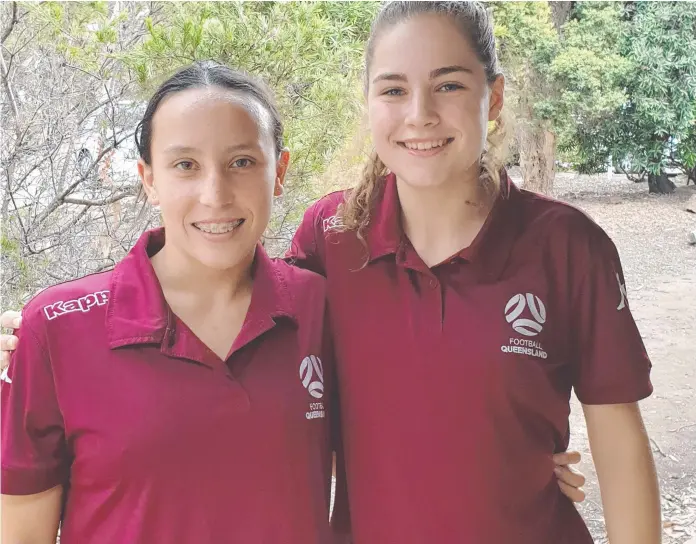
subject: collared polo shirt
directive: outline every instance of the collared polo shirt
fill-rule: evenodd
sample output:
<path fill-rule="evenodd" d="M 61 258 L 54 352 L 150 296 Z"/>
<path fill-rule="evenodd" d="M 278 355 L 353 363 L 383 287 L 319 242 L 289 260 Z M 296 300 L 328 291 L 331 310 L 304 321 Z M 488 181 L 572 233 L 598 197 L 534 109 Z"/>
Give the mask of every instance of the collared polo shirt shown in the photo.
<path fill-rule="evenodd" d="M 164 245 L 164 230 L 147 232 L 115 269 L 49 288 L 38 295 L 24 308 L 21 339 L 2 387 L 2 494 L 31 495 L 61 484 L 68 488 L 61 535 L 62 543 L 166 543 L 323 544 L 333 541 L 329 531 L 331 460 L 329 405 L 335 375 L 325 330 L 325 280 L 318 275 L 269 258 L 260 245 L 255 252 L 252 298 L 246 319 L 226 361 L 218 359 L 168 307 L 149 258 Z"/>
<path fill-rule="evenodd" d="M 569 400 L 572 388 L 584 404 L 632 403 L 651 394 L 650 363 L 627 304 L 625 283 L 616 247 L 601 228 L 576 208 L 517 188 L 503 172 L 500 194 L 473 244 L 433 268 L 424 264 L 401 229 L 397 183 L 393 175 L 386 176 L 363 244 L 353 232 L 341 232 L 337 209 L 344 200 L 344 193 L 330 194 L 308 209 L 288 256 L 298 264 L 325 274 L 337 361 L 350 514 L 356 544 L 486 543 L 491 544 L 591 544 L 590 534 L 573 504 L 559 491 L 551 454 L 567 449 L 569 434 Z"/>

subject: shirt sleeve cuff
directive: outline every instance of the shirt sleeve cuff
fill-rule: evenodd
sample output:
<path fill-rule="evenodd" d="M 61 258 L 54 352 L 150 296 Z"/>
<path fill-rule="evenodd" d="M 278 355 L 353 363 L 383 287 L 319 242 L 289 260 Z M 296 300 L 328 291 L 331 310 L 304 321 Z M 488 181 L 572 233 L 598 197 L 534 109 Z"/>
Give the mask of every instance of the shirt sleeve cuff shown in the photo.
<path fill-rule="evenodd" d="M 5 495 L 29 495 L 39 493 L 63 484 L 67 483 L 67 473 L 59 468 L 10 468 L 2 465 L 1 480 L 1 493 Z"/>
<path fill-rule="evenodd" d="M 588 391 L 581 389 L 576 389 L 576 394 L 581 404 L 592 405 L 628 404 L 640 401 L 650 396 L 653 392 L 653 386 L 650 380 L 648 379 L 641 382 L 636 382 L 632 384 L 624 383 L 619 385 Z"/>

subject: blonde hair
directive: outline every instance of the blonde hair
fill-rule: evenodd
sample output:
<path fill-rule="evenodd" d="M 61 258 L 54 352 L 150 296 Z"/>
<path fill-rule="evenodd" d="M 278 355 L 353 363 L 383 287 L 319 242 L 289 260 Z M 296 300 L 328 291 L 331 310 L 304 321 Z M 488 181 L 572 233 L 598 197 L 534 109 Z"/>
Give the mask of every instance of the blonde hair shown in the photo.
<path fill-rule="evenodd" d="M 365 92 L 369 85 L 368 76 L 377 38 L 384 28 L 395 25 L 417 15 L 426 14 L 444 15 L 452 19 L 462 33 L 468 40 L 484 67 L 487 80 L 491 85 L 502 73 L 497 58 L 492 17 L 480 2 L 433 1 L 393 1 L 385 4 L 373 23 L 367 46 L 365 68 Z M 374 150 L 365 165 L 359 182 L 356 187 L 346 193 L 345 200 L 338 209 L 342 231 L 355 231 L 359 239 L 364 242 L 365 231 L 370 221 L 370 215 L 381 192 L 385 177 L 389 172 L 387 168 Z M 487 193 L 494 196 L 500 190 L 500 173 L 505 163 L 507 152 L 507 143 L 506 116 L 502 111 L 488 132 L 485 148 L 480 158 L 480 183 Z"/>

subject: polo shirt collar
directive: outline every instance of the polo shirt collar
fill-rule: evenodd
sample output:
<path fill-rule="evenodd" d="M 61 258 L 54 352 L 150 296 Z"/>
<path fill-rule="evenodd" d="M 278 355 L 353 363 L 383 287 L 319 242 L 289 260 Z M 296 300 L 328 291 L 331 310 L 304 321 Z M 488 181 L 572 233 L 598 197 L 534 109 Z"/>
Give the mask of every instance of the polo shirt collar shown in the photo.
<path fill-rule="evenodd" d="M 500 190 L 495 202 L 482 228 L 470 246 L 462 251 L 457 256 L 472 262 L 477 272 L 477 277 L 482 281 L 496 281 L 501 277 L 511 256 L 515 243 L 522 230 L 523 209 L 521 192 L 508 176 L 506 171 L 502 170 L 500 176 Z"/>
<path fill-rule="evenodd" d="M 450 257 L 447 261 L 460 260 L 473 263 L 478 278 L 484 281 L 498 279 L 504 270 L 521 227 L 522 209 L 520 200 L 521 192 L 510 179 L 505 170 L 501 170 L 500 179 L 500 189 L 493 206 L 481 230 L 470 246 Z M 382 192 L 373 210 L 366 236 L 370 263 L 386 255 L 399 255 L 411 247 L 403 231 L 401 223 L 401 212 L 395 175 L 391 173 L 385 177 Z M 396 260 L 402 262 L 409 262 L 408 256 L 402 256 Z"/>
<path fill-rule="evenodd" d="M 395 174 L 390 173 L 385 177 L 382 190 L 372 212 L 366 235 L 366 240 L 369 252 L 369 262 L 391 254 L 396 254 L 405 237 L 401 225 L 401 211 Z"/>
<path fill-rule="evenodd" d="M 166 302 L 159 282 L 149 258 L 164 246 L 165 234 L 163 227 L 145 232 L 125 258 L 116 265 L 112 277 L 106 319 L 109 348 L 140 344 L 162 344 L 162 349 L 173 346 L 164 346 L 187 334 L 177 334 L 177 319 Z M 234 344 L 232 352 L 240 348 L 274 326 L 277 319 L 287 318 L 296 324 L 298 305 L 288 287 L 286 275 L 273 259 L 269 258 L 260 243 L 256 248 L 252 272 L 254 281 L 251 301 L 244 324 Z M 183 326 L 188 334 L 192 334 L 187 327 Z"/>

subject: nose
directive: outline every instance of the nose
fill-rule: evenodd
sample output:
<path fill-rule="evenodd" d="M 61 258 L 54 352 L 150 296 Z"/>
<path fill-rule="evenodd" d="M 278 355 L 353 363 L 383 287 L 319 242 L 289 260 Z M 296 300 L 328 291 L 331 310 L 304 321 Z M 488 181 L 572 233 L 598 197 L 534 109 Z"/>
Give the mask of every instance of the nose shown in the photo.
<path fill-rule="evenodd" d="M 410 99 L 407 106 L 407 113 L 405 121 L 409 125 L 416 127 L 427 127 L 436 125 L 440 120 L 435 107 L 435 101 L 429 92 L 414 92 L 410 95 Z"/>
<path fill-rule="evenodd" d="M 218 208 L 223 207 L 231 203 L 234 199 L 232 181 L 227 179 L 224 172 L 216 168 L 209 171 L 205 177 L 201 180 L 202 184 L 199 197 L 200 203 L 211 208 Z"/>

